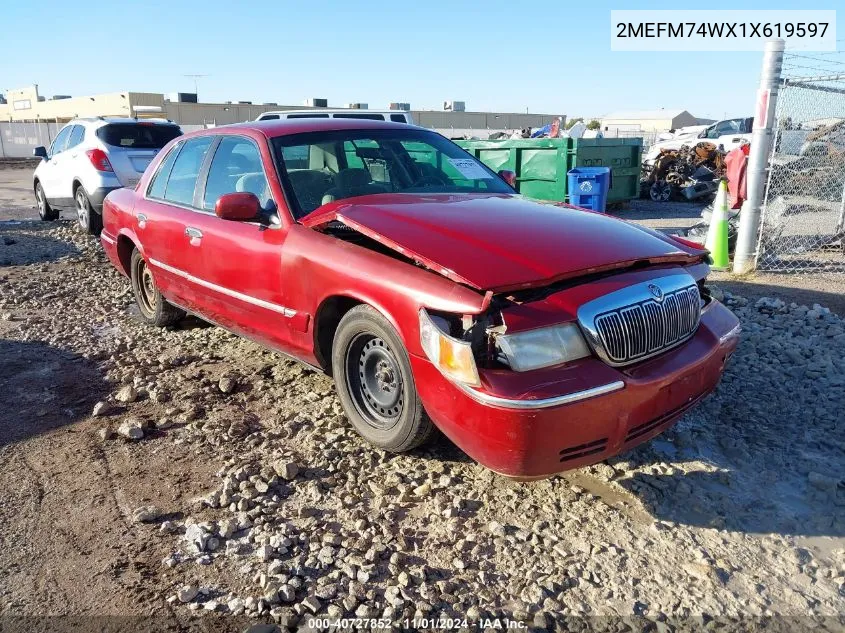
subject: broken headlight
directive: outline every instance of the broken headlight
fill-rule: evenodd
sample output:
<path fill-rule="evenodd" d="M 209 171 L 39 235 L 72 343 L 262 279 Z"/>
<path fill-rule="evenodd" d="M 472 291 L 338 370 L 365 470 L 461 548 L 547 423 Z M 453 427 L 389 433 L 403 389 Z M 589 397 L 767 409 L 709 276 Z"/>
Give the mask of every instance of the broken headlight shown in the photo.
<path fill-rule="evenodd" d="M 511 369 L 521 372 L 552 366 L 589 356 L 591 352 L 576 323 L 568 323 L 556 326 L 536 329 L 497 337 L 497 343 Z"/>
<path fill-rule="evenodd" d="M 455 338 L 446 333 L 449 324 L 441 317 L 429 315 L 425 309 L 420 309 L 419 314 L 421 347 L 430 361 L 449 379 L 471 386 L 480 386 L 480 381 L 472 349 L 470 343 Z"/>

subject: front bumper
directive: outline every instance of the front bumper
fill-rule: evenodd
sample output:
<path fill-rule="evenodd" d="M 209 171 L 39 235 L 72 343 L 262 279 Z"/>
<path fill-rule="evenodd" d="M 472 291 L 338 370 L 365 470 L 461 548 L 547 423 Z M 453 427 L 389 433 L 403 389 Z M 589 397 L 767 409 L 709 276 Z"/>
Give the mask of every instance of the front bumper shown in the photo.
<path fill-rule="evenodd" d="M 438 427 L 471 457 L 492 470 L 508 476 L 524 478 L 540 477 L 594 463 L 634 447 L 662 432 L 716 387 L 729 357 L 738 345 L 740 327 L 737 318 L 720 303 L 714 301 L 703 311 L 698 331 L 689 341 L 652 359 L 624 368 L 613 368 L 593 357 L 567 366 L 531 372 L 482 371 L 483 389 L 478 391 L 449 382 L 425 357 L 412 356 L 411 361 L 418 391 L 427 412 Z"/>

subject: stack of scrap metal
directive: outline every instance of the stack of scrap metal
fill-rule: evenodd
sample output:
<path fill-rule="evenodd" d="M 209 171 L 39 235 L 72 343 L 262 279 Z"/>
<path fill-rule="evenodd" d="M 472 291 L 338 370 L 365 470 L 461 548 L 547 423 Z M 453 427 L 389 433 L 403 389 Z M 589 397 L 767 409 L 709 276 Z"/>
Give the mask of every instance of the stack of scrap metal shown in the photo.
<path fill-rule="evenodd" d="M 683 146 L 678 149 L 663 149 L 652 164 L 644 167 L 640 182 L 641 197 L 648 197 L 656 201 L 666 201 L 680 198 L 692 200 L 715 194 L 719 181 L 726 173 L 725 153 L 711 142 L 703 141 L 693 146 Z"/>

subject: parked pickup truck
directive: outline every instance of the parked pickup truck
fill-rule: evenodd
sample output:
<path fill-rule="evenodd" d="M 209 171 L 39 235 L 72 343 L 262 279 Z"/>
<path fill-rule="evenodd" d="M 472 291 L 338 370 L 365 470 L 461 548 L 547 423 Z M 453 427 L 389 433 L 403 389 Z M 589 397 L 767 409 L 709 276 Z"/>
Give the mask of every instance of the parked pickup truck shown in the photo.
<path fill-rule="evenodd" d="M 152 162 L 135 189 L 117 189 L 106 197 L 101 241 L 110 260 L 129 280 L 142 317 L 150 325 L 169 326 L 189 312 L 333 375 L 347 419 L 365 439 L 387 451 L 406 451 L 422 444 L 438 427 L 468 454 L 497 473 L 520 478 L 540 477 L 596 462 L 633 447 L 662 432 L 715 388 L 739 337 L 740 323 L 707 289 L 708 254 L 697 245 L 601 214 L 522 198 L 508 185 L 512 173 L 497 174 L 438 133 L 408 125 L 364 120 L 291 119 L 240 124 L 190 133 L 169 143 Z"/>

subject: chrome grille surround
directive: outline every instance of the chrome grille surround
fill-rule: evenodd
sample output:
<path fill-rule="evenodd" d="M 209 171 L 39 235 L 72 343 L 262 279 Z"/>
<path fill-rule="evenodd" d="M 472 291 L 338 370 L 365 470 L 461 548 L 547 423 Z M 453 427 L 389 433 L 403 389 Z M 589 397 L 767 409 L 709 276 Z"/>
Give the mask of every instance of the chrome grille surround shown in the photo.
<path fill-rule="evenodd" d="M 599 357 L 611 366 L 622 366 L 643 360 L 682 344 L 694 334 L 699 325 L 701 313 L 701 302 L 697 284 L 691 276 L 685 273 L 673 274 L 632 285 L 606 295 L 582 305 L 577 312 L 578 320 L 590 346 Z"/>

